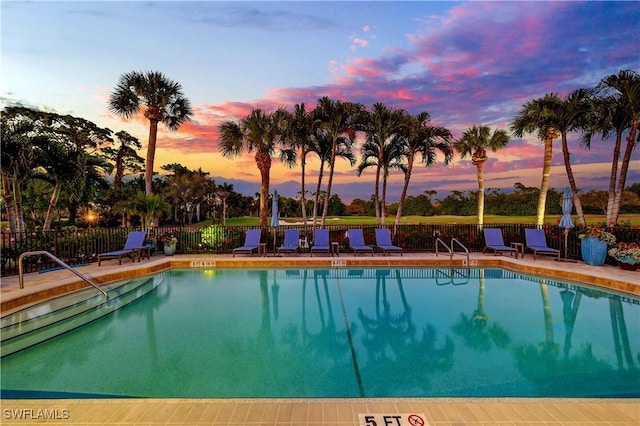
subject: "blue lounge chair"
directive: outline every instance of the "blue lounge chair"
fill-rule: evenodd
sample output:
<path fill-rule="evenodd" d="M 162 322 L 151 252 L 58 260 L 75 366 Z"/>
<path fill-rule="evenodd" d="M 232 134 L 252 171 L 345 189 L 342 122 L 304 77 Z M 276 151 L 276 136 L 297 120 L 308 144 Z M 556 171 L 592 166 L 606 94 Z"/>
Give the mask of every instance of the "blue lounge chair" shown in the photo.
<path fill-rule="evenodd" d="M 300 246 L 299 229 L 287 229 L 285 231 L 284 244 L 278 248 L 278 253 L 298 253 Z"/>
<path fill-rule="evenodd" d="M 355 253 L 353 254 L 362 253 L 370 253 L 373 257 L 373 249 L 365 244 L 364 239 L 363 233 L 362 229 L 349 229 L 348 231 L 349 245 L 350 249 Z"/>
<path fill-rule="evenodd" d="M 140 260 L 140 252 L 143 248 L 146 235 L 146 231 L 135 231 L 129 233 L 123 249 L 115 251 L 98 254 L 98 265 L 101 266 L 101 260 L 118 258 L 120 266 L 122 263 L 122 257 L 130 257 L 134 261 L 137 256 L 139 262 Z"/>
<path fill-rule="evenodd" d="M 316 229 L 314 233 L 314 243 L 311 249 L 311 256 L 313 256 L 313 253 L 325 253 L 329 254 L 330 252 L 329 229 Z"/>
<path fill-rule="evenodd" d="M 543 254 L 557 256 L 557 260 L 560 261 L 560 251 L 554 248 L 548 247 L 544 230 L 540 229 L 525 229 L 525 238 L 526 242 L 525 246 L 526 250 L 529 250 L 533 252 L 534 260 L 536 259 L 537 254 Z"/>
<path fill-rule="evenodd" d="M 386 228 L 380 228 L 375 230 L 376 242 L 376 247 L 380 249 L 386 257 L 386 253 L 399 253 L 403 256 L 403 250 L 401 247 L 393 245 L 392 243 L 390 230 Z"/>
<path fill-rule="evenodd" d="M 485 246 L 483 250 L 483 254 L 488 251 L 493 251 L 494 255 L 495 254 L 506 252 L 511 253 L 515 253 L 516 260 L 518 257 L 518 252 L 515 247 L 506 246 L 503 239 L 502 230 L 498 228 L 485 228 L 484 230 Z"/>
<path fill-rule="evenodd" d="M 250 255 L 252 254 L 254 250 L 258 250 L 260 245 L 261 235 L 261 229 L 252 229 L 247 231 L 245 238 L 245 241 L 243 246 L 233 249 L 232 254 L 234 258 L 236 253 L 246 253 Z"/>

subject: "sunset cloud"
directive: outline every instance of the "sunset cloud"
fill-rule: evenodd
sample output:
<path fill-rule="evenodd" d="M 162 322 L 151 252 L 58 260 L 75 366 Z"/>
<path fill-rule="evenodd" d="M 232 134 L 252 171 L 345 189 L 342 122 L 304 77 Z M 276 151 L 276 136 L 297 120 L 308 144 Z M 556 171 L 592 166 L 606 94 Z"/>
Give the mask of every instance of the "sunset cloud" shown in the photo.
<path fill-rule="evenodd" d="M 89 2 L 83 15 L 59 14 L 45 23 L 55 29 L 50 37 L 36 36 L 15 23 L 15 12 L 34 10 L 27 20 L 37 29 L 42 7 L 52 10 L 75 7 L 69 2 L 25 2 L 10 8 L 3 5 L 3 78 L 7 83 L 0 97 L 5 106 L 17 103 L 60 111 L 73 111 L 115 131 L 126 129 L 146 146 L 149 122 L 140 114 L 126 121 L 109 113 L 105 107 L 115 77 L 129 68 L 159 68 L 188 87 L 194 110 L 193 119 L 172 133 L 159 126 L 157 164 L 184 161 L 189 168 L 201 167 L 215 175 L 237 179 L 260 180 L 252 153 L 232 160 L 220 156 L 218 128 L 223 122 L 240 120 L 257 107 L 269 111 L 303 102 L 312 110 L 319 97 L 358 102 L 370 108 L 376 101 L 415 114 L 428 110 L 433 124 L 447 127 L 456 137 L 476 123 L 506 130 L 524 103 L 553 91 L 563 96 L 578 88 L 594 88 L 602 78 L 623 69 L 640 70 L 638 19 L 640 15 L 640 2 L 473 2 L 316 2 L 249 2 L 241 3 L 195 2 L 180 4 L 162 1 L 141 12 L 138 2 L 128 3 L 126 15 L 117 5 Z M 519 180 L 533 187 L 540 184 L 543 146 L 534 133 L 512 139 L 506 148 L 490 155 L 484 171 L 488 186 L 510 188 Z M 567 139 L 579 188 L 607 185 L 613 141 L 594 140 L 590 151 L 580 147 L 578 134 L 571 133 Z M 451 166 L 417 167 L 410 190 L 421 192 L 425 187 L 445 191 L 477 188 L 475 166 L 457 156 Z M 340 161 L 336 166 L 336 189 L 346 198 L 373 190 L 369 173 L 356 179 L 354 169 Z M 112 39 L 94 38 L 90 32 L 73 32 L 80 22 L 68 20 L 76 16 L 96 28 L 115 26 Z M 552 185 L 566 185 L 560 142 L 554 141 Z M 299 169 L 288 169 L 274 159 L 271 176 L 274 183 L 299 179 Z M 630 179 L 638 179 L 640 151 L 635 149 Z M 308 181 L 314 181 L 319 166 L 310 157 Z M 150 29 L 143 34 L 126 37 L 137 24 Z M 391 177 L 390 188 L 398 188 L 403 177 L 395 172 Z M 76 40 L 72 56 L 59 59 L 69 49 L 68 39 Z M 164 23 L 173 22 L 169 36 Z M 349 189 L 356 181 L 358 190 Z"/>

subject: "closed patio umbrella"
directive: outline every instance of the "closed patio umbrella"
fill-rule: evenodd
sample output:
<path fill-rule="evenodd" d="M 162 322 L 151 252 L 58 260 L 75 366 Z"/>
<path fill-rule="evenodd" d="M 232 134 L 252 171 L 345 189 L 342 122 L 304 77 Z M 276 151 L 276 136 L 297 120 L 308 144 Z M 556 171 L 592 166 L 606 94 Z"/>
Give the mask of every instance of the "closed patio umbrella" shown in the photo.
<path fill-rule="evenodd" d="M 571 189 L 567 187 L 564 192 L 562 200 L 562 216 L 560 220 L 559 226 L 564 229 L 564 237 L 565 253 L 563 261 L 568 262 L 574 262 L 576 261 L 567 258 L 568 250 L 567 242 L 569 231 L 570 229 L 576 227 L 571 217 L 571 212 L 573 207 L 572 194 Z"/>

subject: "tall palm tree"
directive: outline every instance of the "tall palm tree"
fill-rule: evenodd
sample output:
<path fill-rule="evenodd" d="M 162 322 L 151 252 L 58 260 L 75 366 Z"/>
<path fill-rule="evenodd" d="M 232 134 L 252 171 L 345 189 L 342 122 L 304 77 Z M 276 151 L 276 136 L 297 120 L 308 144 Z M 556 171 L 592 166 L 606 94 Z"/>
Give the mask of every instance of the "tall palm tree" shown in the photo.
<path fill-rule="evenodd" d="M 144 116 L 150 123 L 145 172 L 145 191 L 147 195 L 152 194 L 153 171 L 157 137 L 158 123 L 162 123 L 171 131 L 177 130 L 181 124 L 191 119 L 192 113 L 190 102 L 184 95 L 180 84 L 169 79 L 163 73 L 152 71 L 144 73 L 134 71 L 121 75 L 116 87 L 110 96 L 108 108 L 113 114 L 128 119 L 135 116 L 142 107 Z"/>
<path fill-rule="evenodd" d="M 640 117 L 640 73 L 632 70 L 622 70 L 617 74 L 611 75 L 604 78 L 596 88 L 602 95 L 611 96 L 616 100 L 616 104 L 619 109 L 615 114 L 621 114 L 623 122 L 627 122 L 628 134 L 626 141 L 627 143 L 620 168 L 620 172 L 613 196 L 612 206 L 607 210 L 607 223 L 616 223 L 619 213 L 631 156 L 635 146 L 638 142 L 637 134 Z M 612 170 L 612 178 L 615 179 Z M 617 147 L 619 153 L 619 144 Z"/>
<path fill-rule="evenodd" d="M 474 125 L 463 133 L 462 137 L 453 143 L 453 147 L 461 154 L 461 159 L 470 156 L 472 160 L 472 164 L 476 166 L 477 170 L 478 188 L 478 205 L 477 209 L 478 219 L 478 224 L 481 228 L 484 223 L 484 195 L 485 191 L 484 180 L 484 165 L 488 161 L 487 150 L 494 152 L 506 146 L 509 142 L 509 138 L 505 130 L 495 129 L 492 133 L 490 127 L 483 125 Z"/>
<path fill-rule="evenodd" d="M 376 179 L 380 180 L 380 174 L 382 177 L 382 182 L 377 184 L 375 190 L 373 197 L 374 204 L 380 208 L 375 212 L 377 216 L 376 220 L 379 225 L 384 224 L 386 212 L 386 195 L 389 172 L 392 170 L 400 170 L 406 174 L 406 165 L 401 161 L 406 155 L 406 148 L 403 143 L 402 139 L 399 135 L 395 135 L 390 142 L 381 146 L 374 142 L 370 141 L 366 141 L 361 148 L 361 162 L 358 166 L 357 171 L 359 177 L 366 168 L 376 167 Z M 379 194 L 379 189 L 380 185 L 382 190 L 381 197 Z"/>
<path fill-rule="evenodd" d="M 380 184 L 381 172 L 385 183 L 388 176 L 388 171 L 391 165 L 399 165 L 398 161 L 401 154 L 400 146 L 402 141 L 399 135 L 401 131 L 406 125 L 409 116 L 405 110 L 389 108 L 381 103 L 374 103 L 371 112 L 364 115 L 364 128 L 366 139 L 361 166 L 359 168 L 359 172 L 368 167 L 375 167 L 375 179 L 374 198 L 376 219 L 378 224 L 384 223 L 385 209 L 385 200 L 380 198 Z M 388 145 L 398 145 L 393 148 Z M 383 185 L 383 191 L 387 188 Z"/>
<path fill-rule="evenodd" d="M 320 196 L 325 194 L 321 189 L 324 172 L 325 164 L 331 164 L 331 159 L 333 140 L 327 130 L 320 128 L 316 128 L 310 139 L 309 152 L 316 154 L 320 161 L 320 166 L 317 180 L 316 189 L 314 193 L 313 215 L 312 222 L 315 227 L 317 223 L 318 206 L 320 205 Z M 336 143 L 336 160 L 339 158 L 344 158 L 353 166 L 356 160 L 355 156 L 352 151 L 352 142 L 347 135 L 338 139 Z"/>
<path fill-rule="evenodd" d="M 267 227 L 267 220 L 271 163 L 277 148 L 280 147 L 280 157 L 287 165 L 295 164 L 295 150 L 283 147 L 282 138 L 286 131 L 289 114 L 285 109 L 279 109 L 272 113 L 268 113 L 258 108 L 251 111 L 249 115 L 241 119 L 239 123 L 228 121 L 219 126 L 220 136 L 220 146 L 222 155 L 228 158 L 233 158 L 245 153 L 255 153 L 255 161 L 261 175 L 261 183 L 259 221 L 261 227 Z"/>
<path fill-rule="evenodd" d="M 305 187 L 306 171 L 306 159 L 311 147 L 311 139 L 314 126 L 313 115 L 306 111 L 306 106 L 303 102 L 295 105 L 293 113 L 288 128 L 288 132 L 287 139 L 289 139 L 293 147 L 300 150 L 301 170 L 301 204 L 303 224 L 306 229 L 307 216 L 306 205 L 306 191 Z"/>
<path fill-rule="evenodd" d="M 593 107 L 590 90 L 584 89 L 577 89 L 568 95 L 566 99 L 561 99 L 557 93 L 550 93 L 544 96 L 544 100 L 545 104 L 544 109 L 545 119 L 548 125 L 553 127 L 559 132 L 561 140 L 564 164 L 569 184 L 572 191 L 573 203 L 575 206 L 579 223 L 583 226 L 586 224 L 579 194 L 574 175 L 572 169 L 570 159 L 570 154 L 567 137 L 567 133 L 584 128 L 586 124 L 591 120 Z"/>
<path fill-rule="evenodd" d="M 618 172 L 623 133 L 630 128 L 630 122 L 620 102 L 620 99 L 613 96 L 595 96 L 593 99 L 595 117 L 591 123 L 587 123 L 581 141 L 582 145 L 587 149 L 590 149 L 592 137 L 596 134 L 600 133 L 603 139 L 609 139 L 613 133 L 615 138 L 611 164 L 611 168 L 607 203 L 604 212 L 606 215 L 606 223 L 611 223 L 614 203 L 618 178 Z"/>
<path fill-rule="evenodd" d="M 537 137 L 544 142 L 544 150 L 542 178 L 538 202 L 536 224 L 539 227 L 543 225 L 546 205 L 546 200 L 549 183 L 549 178 L 551 170 L 553 139 L 559 138 L 560 134 L 553 121 L 549 119 L 549 105 L 553 105 L 556 101 L 556 96 L 547 94 L 544 97 L 531 100 L 526 102 L 511 124 L 511 129 L 515 137 L 521 137 L 526 133 L 537 133 Z"/>
<path fill-rule="evenodd" d="M 315 119 L 319 121 L 319 126 L 325 130 L 332 143 L 331 155 L 329 163 L 330 167 L 326 193 L 325 194 L 322 218 L 322 226 L 325 225 L 328 212 L 329 201 L 331 193 L 339 139 L 343 141 L 348 140 L 351 147 L 355 140 L 356 132 L 359 128 L 364 110 L 364 106 L 358 103 L 335 101 L 326 96 L 319 99 L 314 114 Z"/>
<path fill-rule="evenodd" d="M 410 122 L 404 131 L 405 156 L 407 161 L 403 187 L 396 214 L 395 225 L 399 224 L 415 160 L 418 153 L 426 167 L 433 165 L 437 159 L 437 155 L 436 151 L 440 151 L 445 157 L 445 164 L 448 164 L 453 155 L 453 150 L 451 146 L 452 134 L 448 129 L 438 126 L 432 126 L 429 124 L 430 116 L 428 112 L 424 111 L 415 116 L 410 118 Z M 435 190 L 429 197 L 435 194 Z"/>

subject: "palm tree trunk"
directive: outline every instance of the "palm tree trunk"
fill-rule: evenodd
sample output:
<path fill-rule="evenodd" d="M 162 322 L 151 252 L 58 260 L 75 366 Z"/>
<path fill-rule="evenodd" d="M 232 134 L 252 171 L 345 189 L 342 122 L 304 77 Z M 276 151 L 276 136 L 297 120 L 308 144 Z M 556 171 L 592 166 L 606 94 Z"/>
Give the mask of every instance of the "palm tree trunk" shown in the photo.
<path fill-rule="evenodd" d="M 17 179 L 14 178 L 12 183 L 13 189 L 14 199 L 14 203 L 16 215 L 16 232 L 21 235 L 25 232 L 24 214 L 22 206 L 22 201 L 21 182 Z"/>
<path fill-rule="evenodd" d="M 562 145 L 563 157 L 568 180 L 572 192 L 573 198 L 573 202 L 576 209 L 576 213 L 578 217 L 579 224 L 582 226 L 586 226 L 586 223 L 582 207 L 580 198 L 576 184 L 570 161 L 570 154 L 567 141 L 566 133 L 562 133 Z"/>
<path fill-rule="evenodd" d="M 306 157 L 307 151 L 302 147 L 301 170 L 301 209 L 304 229 L 306 230 L 307 222 L 306 200 L 305 195 L 305 183 Z"/>
<path fill-rule="evenodd" d="M 618 164 L 620 155 L 620 151 L 622 135 L 619 131 L 616 135 L 616 139 L 611 166 L 611 171 L 610 178 L 608 199 L 606 213 L 606 224 L 611 224 L 613 215 L 616 191 Z"/>
<path fill-rule="evenodd" d="M 149 137 L 148 141 L 146 162 L 145 167 L 145 192 L 148 196 L 152 194 L 153 172 L 155 154 L 156 146 L 157 135 L 158 121 L 154 120 L 150 120 L 150 124 Z"/>
<path fill-rule="evenodd" d="M 414 158 L 414 154 L 415 153 L 411 152 L 408 157 L 407 162 L 407 169 L 405 173 L 405 177 L 400 199 L 398 205 L 398 209 L 396 214 L 395 225 L 398 226 L 401 219 L 404 201 L 405 200 L 412 171 Z"/>
<path fill-rule="evenodd" d="M 544 156 L 542 180 L 541 185 L 537 209 L 537 213 L 536 226 L 541 227 L 544 223 L 547 193 L 549 185 L 549 178 L 551 170 L 552 150 L 553 134 L 547 135 L 544 145 Z"/>
<path fill-rule="evenodd" d="M 320 193 L 321 183 L 323 178 L 324 166 L 324 160 L 321 160 L 320 167 L 317 184 L 316 189 L 314 196 L 313 217 L 313 226 L 315 227 L 317 223 L 317 216 L 318 208 Z"/>
<path fill-rule="evenodd" d="M 268 152 L 258 151 L 255 156 L 256 163 L 261 175 L 260 211 L 259 212 L 259 224 L 261 228 L 267 227 L 267 217 L 268 205 L 269 191 L 270 177 L 271 157 Z"/>
<path fill-rule="evenodd" d="M 540 282 L 540 288 L 543 305 L 544 320 L 545 328 L 545 344 L 549 347 L 553 346 L 554 340 L 554 333 L 552 313 L 547 284 L 544 282 Z"/>
<path fill-rule="evenodd" d="M 379 190 L 381 166 L 382 163 L 379 154 L 378 163 L 376 169 L 375 185 L 374 192 L 374 202 L 375 206 L 376 223 L 380 224 L 380 215 L 381 217 L 380 211 L 381 207 L 380 206 L 380 201 Z"/>
<path fill-rule="evenodd" d="M 482 229 L 484 221 L 484 211 L 485 187 L 484 182 L 483 171 L 484 165 L 486 160 L 482 161 L 478 161 L 476 164 L 477 170 L 478 188 L 479 188 L 478 194 L 477 217 L 479 228 Z"/>
<path fill-rule="evenodd" d="M 42 230 L 45 231 L 49 230 L 52 220 L 53 216 L 53 212 L 58 201 L 61 189 L 61 185 L 57 182 L 53 190 L 45 217 Z"/>
<path fill-rule="evenodd" d="M 621 166 L 620 175 L 617 186 L 613 208 L 612 216 L 609 224 L 616 223 L 618 217 L 621 205 L 622 196 L 626 183 L 626 179 L 633 149 L 635 145 L 635 138 L 637 123 L 637 121 L 634 121 L 628 137 L 627 138 L 627 144 Z"/>
<path fill-rule="evenodd" d="M 2 176 L 3 198 L 5 203 L 7 215 L 7 219 L 9 223 L 9 228 L 11 233 L 15 233 L 17 228 L 16 223 L 16 218 L 14 202 L 11 192 L 9 183 L 9 179 L 8 175 L 4 172 L 2 172 Z"/>
<path fill-rule="evenodd" d="M 327 188 L 324 199 L 323 212 L 321 220 L 321 226 L 325 227 L 326 221 L 326 217 L 328 213 L 329 200 L 331 193 L 334 170 L 336 160 L 337 146 L 337 138 L 334 138 L 332 144 L 330 167 L 329 175 L 328 179 Z"/>
<path fill-rule="evenodd" d="M 383 174 L 382 190 L 382 194 L 380 206 L 380 214 L 379 223 L 380 225 L 384 225 L 386 213 L 386 193 L 388 177 L 388 172 L 385 170 Z"/>
<path fill-rule="evenodd" d="M 113 185 L 115 189 L 120 189 L 124 173 L 124 164 L 123 153 L 119 150 L 115 160 L 116 171 L 114 177 Z"/>

